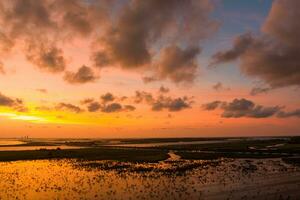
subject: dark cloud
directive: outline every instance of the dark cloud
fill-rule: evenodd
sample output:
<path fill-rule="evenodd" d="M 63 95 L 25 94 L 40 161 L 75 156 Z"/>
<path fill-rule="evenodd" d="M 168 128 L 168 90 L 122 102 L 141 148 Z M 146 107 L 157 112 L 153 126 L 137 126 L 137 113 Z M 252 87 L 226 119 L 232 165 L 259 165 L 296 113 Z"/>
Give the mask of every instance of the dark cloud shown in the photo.
<path fill-rule="evenodd" d="M 73 0 L 62 0 L 58 1 L 55 1 L 54 6 L 57 10 L 64 10 L 62 15 L 62 26 L 65 28 L 70 29 L 70 31 L 74 33 L 78 33 L 84 36 L 85 36 L 89 35 L 92 31 L 92 25 L 90 21 L 89 20 L 89 15 L 88 10 L 82 2 L 83 1 Z"/>
<path fill-rule="evenodd" d="M 108 104 L 101 107 L 101 111 L 107 113 L 118 112 L 122 111 L 122 105 L 118 103 L 110 103 L 112 104 Z"/>
<path fill-rule="evenodd" d="M 222 103 L 221 101 L 212 101 L 214 102 L 207 103 L 202 105 L 202 107 L 204 110 L 208 110 L 208 111 L 217 109 Z"/>
<path fill-rule="evenodd" d="M 167 93 L 171 90 L 170 89 L 163 86 L 162 86 L 159 88 L 159 92 L 162 93 Z"/>
<path fill-rule="evenodd" d="M 269 87 L 265 88 L 259 87 L 255 87 L 251 89 L 253 90 L 250 91 L 250 95 L 254 96 L 262 93 L 267 93 L 273 88 L 267 88 Z"/>
<path fill-rule="evenodd" d="M 95 75 L 92 69 L 84 65 L 83 66 L 79 68 L 77 72 L 66 72 L 64 78 L 64 80 L 68 82 L 68 83 L 75 84 L 82 84 L 90 82 L 94 82 L 95 80 L 99 78 L 99 77 Z"/>
<path fill-rule="evenodd" d="M 131 105 L 124 105 L 124 110 L 127 111 L 132 111 L 136 110 L 136 107 L 135 107 Z"/>
<path fill-rule="evenodd" d="M 30 34 L 37 35 L 40 30 L 46 31 L 55 26 L 55 22 L 51 20 L 51 14 L 49 8 L 49 1 L 21 0 L 14 0 L 12 1 L 3 2 L 2 7 L 2 12 L 1 17 L 3 21 L 7 27 L 6 28 L 10 31 L 9 33 L 13 38 L 21 36 L 25 34 L 30 35 Z"/>
<path fill-rule="evenodd" d="M 229 88 L 224 87 L 224 85 L 220 82 L 219 82 L 212 86 L 213 89 L 217 91 L 227 91 L 231 89 Z"/>
<path fill-rule="evenodd" d="M 235 99 L 231 102 L 223 105 L 224 112 L 222 113 L 222 117 L 227 118 L 235 118 L 244 117 L 259 118 L 263 118 L 270 117 L 274 115 L 279 112 L 281 108 L 277 106 L 273 107 L 265 107 L 260 105 L 256 105 L 251 101 L 244 99 Z"/>
<path fill-rule="evenodd" d="M 254 41 L 254 39 L 251 33 L 246 33 L 235 38 L 233 42 L 233 48 L 227 51 L 222 51 L 218 52 L 212 56 L 212 63 L 210 64 L 211 66 L 226 62 L 229 62 L 234 60 L 238 58 L 246 52 L 249 47 Z"/>
<path fill-rule="evenodd" d="M 62 48 L 66 43 L 78 38 L 87 38 L 91 42 L 92 52 L 91 59 L 96 67 L 102 68 L 109 66 L 135 70 L 141 73 L 148 72 L 153 76 L 158 75 L 158 79 L 168 79 L 175 82 L 189 82 L 194 80 L 197 66 L 195 62 L 196 56 L 200 53 L 199 46 L 203 40 L 210 36 L 220 25 L 210 17 L 214 4 L 208 0 L 188 0 L 184 1 L 178 0 L 153 0 L 149 1 L 131 0 L 123 2 L 112 0 L 94 0 L 90 1 L 76 0 L 45 0 L 41 1 L 29 0 L 13 0 L 11 1 L 2 1 L 0 8 L 0 25 L 6 28 L 0 31 L 0 49 L 8 51 L 17 43 L 26 45 L 25 54 L 27 59 L 41 69 L 50 72 L 61 72 L 65 70 L 66 64 Z M 154 60 L 160 53 L 162 57 L 158 63 Z M 173 57 L 177 62 L 172 62 Z"/>
<path fill-rule="evenodd" d="M 84 112 L 82 111 L 84 110 L 79 107 L 75 105 L 68 103 L 58 103 L 60 104 L 56 105 L 55 109 L 57 110 L 68 111 L 76 113 Z"/>
<path fill-rule="evenodd" d="M 93 98 L 88 98 L 83 100 L 79 103 L 83 104 L 87 104 L 91 103 L 95 101 Z"/>
<path fill-rule="evenodd" d="M 25 54 L 26 52 L 26 58 L 42 70 L 49 72 L 55 73 L 59 73 L 65 70 L 66 66 L 66 61 L 63 54 L 63 51 L 52 44 L 48 43 L 41 43 L 37 44 L 37 41 L 31 41 L 33 42 L 29 42 Z"/>
<path fill-rule="evenodd" d="M 0 93 L 0 106 L 6 106 L 11 107 L 15 105 L 16 101 L 17 100 L 15 100 Z"/>
<path fill-rule="evenodd" d="M 190 108 L 193 102 L 191 98 L 185 97 L 173 98 L 162 94 L 157 97 L 153 96 L 151 93 L 143 91 L 136 91 L 134 98 L 133 98 L 135 103 L 139 104 L 140 103 L 144 103 L 150 105 L 152 110 L 155 111 L 161 111 L 166 109 L 172 112 L 176 111 L 180 111 L 187 108 Z"/>
<path fill-rule="evenodd" d="M 109 65 L 113 63 L 112 62 L 108 56 L 104 51 L 97 51 L 99 52 L 94 52 L 91 57 L 92 61 L 94 62 L 94 66 L 99 67 L 97 68 L 101 68 L 109 66 Z"/>
<path fill-rule="evenodd" d="M 200 53 L 200 49 L 197 47 L 190 47 L 183 49 L 177 46 L 170 46 L 163 49 L 163 50 L 159 61 L 157 65 L 158 67 L 156 76 L 160 78 L 161 79 L 169 79 L 174 82 L 178 83 L 183 82 L 191 82 L 195 79 L 198 67 L 196 59 L 197 55 Z"/>
<path fill-rule="evenodd" d="M 277 0 L 273 2 L 272 7 L 265 23 L 262 28 L 263 34 L 260 36 L 254 36 L 248 33 L 240 36 L 234 42 L 232 49 L 216 53 L 213 57 L 212 63 L 216 64 L 234 60 L 238 58 L 240 59 L 240 69 L 246 74 L 253 77 L 257 77 L 263 80 L 273 88 L 280 87 L 295 85 L 299 87 L 300 83 L 300 26 L 298 20 L 300 13 L 298 9 L 300 5 L 300 2 L 296 0 Z"/>
<path fill-rule="evenodd" d="M 112 94 L 108 92 L 108 93 L 105 94 L 100 97 L 102 101 L 104 104 L 108 102 L 114 101 L 116 97 Z"/>
<path fill-rule="evenodd" d="M 134 111 L 136 108 L 134 106 L 130 105 L 123 105 L 120 103 L 114 101 L 123 101 L 125 100 L 124 97 L 120 97 L 120 98 L 115 96 L 111 93 L 108 92 L 107 94 L 101 95 L 100 100 L 99 102 L 93 99 L 89 98 L 82 101 L 80 103 L 86 105 L 89 112 L 95 112 L 99 111 L 107 113 L 119 112 L 124 111 Z"/>
<path fill-rule="evenodd" d="M 10 107 L 11 108 L 19 112 L 25 112 L 29 110 L 24 106 L 23 100 L 16 98 L 12 98 L 2 94 L 1 92 L 0 94 L 0 106 Z"/>
<path fill-rule="evenodd" d="M 153 95 L 151 93 L 143 91 L 136 91 L 135 93 L 134 102 L 137 103 L 142 103 L 142 102 L 150 104 L 153 103 L 154 99 Z"/>
<path fill-rule="evenodd" d="M 166 109 L 171 112 L 175 112 L 180 111 L 184 109 L 190 108 L 192 103 L 187 97 L 171 99 L 173 98 L 169 97 L 160 96 L 152 105 L 152 110 L 155 111 L 161 111 L 165 109 Z"/>
<path fill-rule="evenodd" d="M 291 111 L 287 112 L 283 111 L 279 112 L 277 116 L 280 118 L 284 118 L 295 117 L 299 117 L 300 119 L 300 109 L 298 109 Z"/>
<path fill-rule="evenodd" d="M 159 79 L 169 79 L 176 82 L 192 81 L 194 78 L 197 65 L 193 62 L 199 51 L 198 43 L 203 39 L 209 36 L 219 25 L 208 17 L 213 8 L 212 4 L 206 0 L 189 0 L 185 1 L 175 0 L 168 0 L 162 1 L 158 0 L 148 1 L 142 1 L 132 0 L 121 9 L 120 14 L 116 19 L 116 23 L 112 23 L 110 28 L 106 32 L 100 39 L 101 48 L 93 54 L 92 58 L 94 62 L 95 66 L 102 68 L 106 66 L 118 66 L 124 69 L 138 69 L 145 67 L 156 74 L 160 75 Z M 158 67 L 153 67 L 153 56 L 158 54 L 159 50 L 155 52 L 152 50 L 155 44 L 165 39 L 169 41 L 167 45 L 163 44 L 163 55 Z M 145 82 L 154 80 L 152 77 L 144 78 Z M 185 44 L 185 48 L 180 47 L 179 44 Z M 172 62 L 172 61 L 174 59 L 180 63 Z"/>
<path fill-rule="evenodd" d="M 91 102 L 87 105 L 89 106 L 87 107 L 89 112 L 94 112 L 98 111 L 101 107 L 101 104 L 97 102 Z"/>
<path fill-rule="evenodd" d="M 271 107 L 266 107 L 261 105 L 257 105 L 253 102 L 249 100 L 243 98 L 241 99 L 235 99 L 231 102 L 214 101 L 214 102 L 209 103 L 202 105 L 203 109 L 208 110 L 214 110 L 218 108 L 222 109 L 224 111 L 223 112 L 220 117 L 227 118 L 238 118 L 242 117 L 257 118 L 265 118 L 273 116 L 281 111 L 281 107 L 277 106 Z"/>

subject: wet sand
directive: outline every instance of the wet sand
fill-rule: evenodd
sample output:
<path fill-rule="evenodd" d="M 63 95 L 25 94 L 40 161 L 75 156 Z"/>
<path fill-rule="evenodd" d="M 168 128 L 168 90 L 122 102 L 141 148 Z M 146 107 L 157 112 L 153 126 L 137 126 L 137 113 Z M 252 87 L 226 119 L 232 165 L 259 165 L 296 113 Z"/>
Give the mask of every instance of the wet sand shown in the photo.
<path fill-rule="evenodd" d="M 120 162 L 106 161 L 80 162 L 73 160 L 53 160 L 31 161 L 23 161 L 0 163 L 0 200 L 13 199 L 299 199 L 300 195 L 300 168 L 286 164 L 279 159 L 265 159 L 261 160 L 257 159 L 222 159 L 214 161 L 190 161 L 182 160 L 173 154 L 171 159 L 157 163 L 139 164 Z"/>

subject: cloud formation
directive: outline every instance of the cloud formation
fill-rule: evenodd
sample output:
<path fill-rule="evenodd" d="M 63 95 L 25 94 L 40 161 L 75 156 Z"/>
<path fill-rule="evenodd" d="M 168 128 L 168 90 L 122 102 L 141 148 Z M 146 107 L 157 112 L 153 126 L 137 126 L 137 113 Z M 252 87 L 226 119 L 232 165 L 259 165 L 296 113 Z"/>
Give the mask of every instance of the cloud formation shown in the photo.
<path fill-rule="evenodd" d="M 76 39 L 86 39 L 90 44 L 92 52 L 90 56 L 94 66 L 100 69 L 104 67 L 117 67 L 126 70 L 134 70 L 142 74 L 150 72 L 152 76 L 158 76 L 159 80 L 167 79 L 176 83 L 191 82 L 195 79 L 198 66 L 195 58 L 200 54 L 200 46 L 202 41 L 210 36 L 217 30 L 219 24 L 209 16 L 214 8 L 212 1 L 206 0 L 166 0 L 162 1 L 158 0 L 144 1 L 137 0 L 119 1 L 95 0 L 91 1 L 75 0 L 45 0 L 41 1 L 29 0 L 16 0 L 10 1 L 6 0 L 0 2 L 0 25 L 6 28 L 0 31 L 0 49 L 8 51 L 14 47 L 16 43 L 26 45 L 24 52 L 28 61 L 45 71 L 56 73 L 64 71 L 68 66 L 64 57 L 64 44 L 70 43 Z"/>
<path fill-rule="evenodd" d="M 260 105 L 258 105 L 251 101 L 243 98 L 241 99 L 235 99 L 231 102 L 228 102 L 216 101 L 202 105 L 202 108 L 209 111 L 214 110 L 218 108 L 219 108 L 224 111 L 223 112 L 220 117 L 227 118 L 238 118 L 242 117 L 257 118 L 265 118 L 273 116 L 278 113 L 282 109 L 279 106 L 267 107 Z"/>
<path fill-rule="evenodd" d="M 160 79 L 168 79 L 175 83 L 186 82 L 192 82 L 195 80 L 197 73 L 198 65 L 196 60 L 197 56 L 200 52 L 200 48 L 198 47 L 191 46 L 184 49 L 174 45 L 173 46 L 169 46 L 162 50 L 161 55 L 157 64 L 157 70 L 154 76 Z"/>
<path fill-rule="evenodd" d="M 58 103 L 60 104 L 56 105 L 55 109 L 58 110 L 63 111 L 67 111 L 76 113 L 80 113 L 84 111 L 83 109 L 82 109 L 78 106 L 68 103 Z"/>
<path fill-rule="evenodd" d="M 86 99 L 80 102 L 84 105 L 86 105 L 89 112 L 96 112 L 100 111 L 106 113 L 123 112 L 130 111 L 134 111 L 136 108 L 132 105 L 123 105 L 116 101 L 120 100 L 122 101 L 123 97 L 119 98 L 112 94 L 113 93 L 108 92 L 100 96 L 100 101 L 98 101 L 94 99 Z"/>
<path fill-rule="evenodd" d="M 66 61 L 64 57 L 62 49 L 60 49 L 53 45 L 48 43 L 41 43 L 37 44 L 36 42 L 29 42 L 26 51 L 26 57 L 29 61 L 37 66 L 41 70 L 53 73 L 59 73 L 65 70 L 66 66 Z"/>
<path fill-rule="evenodd" d="M 9 107 L 19 112 L 25 112 L 29 110 L 25 107 L 25 106 L 23 102 L 23 100 L 16 98 L 12 98 L 2 94 L 1 92 L 0 94 L 0 106 Z"/>
<path fill-rule="evenodd" d="M 185 97 L 173 98 L 169 96 L 164 96 L 166 95 L 162 94 L 156 97 L 152 94 L 148 92 L 142 91 L 136 91 L 136 93 L 134 97 L 134 102 L 138 104 L 140 103 L 144 103 L 150 105 L 152 111 L 156 111 L 169 110 L 167 111 L 173 112 L 180 111 L 185 109 L 190 108 L 193 102 L 191 98 Z"/>
<path fill-rule="evenodd" d="M 227 87 L 223 87 L 225 86 L 220 82 L 218 82 L 211 87 L 216 91 L 227 91 L 231 89 Z"/>
<path fill-rule="evenodd" d="M 171 90 L 169 88 L 162 86 L 159 88 L 159 92 L 162 93 L 167 93 Z"/>
<path fill-rule="evenodd" d="M 191 107 L 192 101 L 188 98 L 187 97 L 171 99 L 173 98 L 169 97 L 160 96 L 152 105 L 152 110 L 155 111 L 161 111 L 165 109 L 171 112 L 175 112 L 183 110 Z"/>
<path fill-rule="evenodd" d="M 101 48 L 94 53 L 92 58 L 96 67 L 118 66 L 124 69 L 135 70 L 145 69 L 159 75 L 159 79 L 169 79 L 175 82 L 189 82 L 194 80 L 198 65 L 194 62 L 197 55 L 200 53 L 198 45 L 201 40 L 206 38 L 217 29 L 218 24 L 209 18 L 209 14 L 213 8 L 212 4 L 206 0 L 190 0 L 184 1 L 172 0 L 158 1 L 160 0 L 146 1 L 133 0 L 124 6 L 116 20 L 99 40 Z M 160 52 L 161 56 L 160 61 L 154 63 L 152 58 Z M 153 48 L 157 42 L 161 43 L 163 47 L 155 52 Z M 144 81 L 150 81 L 155 79 L 149 77 Z M 180 47 L 185 44 L 185 48 Z"/>
<path fill-rule="evenodd" d="M 250 91 L 250 95 L 254 96 L 262 93 L 267 93 L 273 88 L 267 88 L 269 87 L 265 88 L 259 87 L 255 87 L 251 89 L 253 90 Z"/>
<path fill-rule="evenodd" d="M 243 34 L 236 38 L 231 49 L 224 51 L 217 52 L 212 58 L 212 65 L 240 59 L 240 67 L 243 72 L 250 76 L 259 78 L 263 80 L 273 88 L 289 86 L 300 86 L 300 26 L 298 20 L 300 13 L 298 9 L 300 5 L 300 2 L 296 0 L 275 0 L 272 5 L 272 7 L 267 19 L 262 27 L 263 34 L 259 36 L 254 36 L 249 33 Z"/>
<path fill-rule="evenodd" d="M 280 118 L 284 118 L 295 117 L 299 117 L 300 119 L 300 109 L 298 109 L 291 111 L 287 112 L 283 111 L 279 112 L 277 116 Z"/>
<path fill-rule="evenodd" d="M 79 68 L 77 72 L 66 72 L 64 76 L 64 80 L 71 84 L 82 84 L 90 82 L 94 82 L 95 80 L 99 78 L 99 77 L 95 75 L 92 69 L 84 65 L 83 66 Z"/>
<path fill-rule="evenodd" d="M 102 97 L 100 97 L 102 101 L 103 104 L 104 102 L 104 104 L 108 102 L 114 101 L 116 98 L 114 95 L 108 92 L 109 93 L 107 93 L 103 95 L 100 96 Z"/>

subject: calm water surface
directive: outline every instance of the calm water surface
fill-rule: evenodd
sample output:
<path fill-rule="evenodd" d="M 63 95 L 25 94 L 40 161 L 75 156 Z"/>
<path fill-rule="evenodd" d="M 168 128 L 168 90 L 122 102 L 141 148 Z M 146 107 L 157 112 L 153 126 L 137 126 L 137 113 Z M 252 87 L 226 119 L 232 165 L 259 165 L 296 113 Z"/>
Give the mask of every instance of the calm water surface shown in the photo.
<path fill-rule="evenodd" d="M 108 161 L 98 161 L 95 163 L 104 166 L 114 165 L 117 166 L 125 164 L 131 166 L 125 170 L 109 170 L 102 168 L 89 167 L 81 164 L 90 164 L 88 163 L 79 163 L 73 160 L 54 160 L 32 161 L 24 161 L 0 163 L 0 200 L 21 199 L 26 199 L 30 200 L 41 199 L 66 199 L 70 200 L 85 199 L 178 199 L 242 199 L 279 199 L 282 197 L 293 199 L 300 197 L 300 173 L 299 169 L 285 164 L 278 160 L 230 160 L 220 160 L 217 165 L 207 165 L 182 173 L 164 173 L 169 169 L 183 165 L 198 162 L 205 163 L 210 161 L 192 161 L 162 162 L 155 164 L 133 164 Z M 254 170 L 244 170 L 253 165 L 258 167 Z M 150 171 L 144 170 L 140 171 L 132 169 L 142 169 L 155 169 Z"/>

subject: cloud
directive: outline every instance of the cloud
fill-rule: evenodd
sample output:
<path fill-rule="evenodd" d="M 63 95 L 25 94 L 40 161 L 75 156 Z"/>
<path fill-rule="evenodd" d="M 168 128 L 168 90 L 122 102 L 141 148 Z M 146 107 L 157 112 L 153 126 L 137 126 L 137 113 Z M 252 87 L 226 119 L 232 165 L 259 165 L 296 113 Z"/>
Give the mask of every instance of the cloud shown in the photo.
<path fill-rule="evenodd" d="M 41 93 L 48 93 L 47 89 L 39 88 L 40 89 L 37 89 L 35 90 Z"/>
<path fill-rule="evenodd" d="M 273 88 L 269 88 L 267 87 L 268 88 L 255 87 L 251 89 L 253 90 L 250 91 L 250 95 L 254 96 L 262 93 L 267 93 Z"/>
<path fill-rule="evenodd" d="M 94 102 L 94 99 L 92 98 L 88 98 L 83 100 L 80 102 L 80 103 L 84 105 L 84 104 L 88 104 Z"/>
<path fill-rule="evenodd" d="M 13 0 L 15 1 L 3 2 L 2 5 L 2 12 L 1 17 L 3 21 L 7 26 L 6 28 L 11 31 L 8 33 L 14 38 L 19 37 L 25 34 L 29 35 L 31 34 L 36 35 L 41 30 L 48 30 L 56 26 L 54 21 L 52 21 L 50 12 L 49 7 L 50 6 L 49 1 L 44 1 L 26 0 L 28 1 L 20 0 Z"/>
<path fill-rule="evenodd" d="M 300 118 L 300 109 L 298 109 L 291 111 L 287 112 L 283 111 L 279 112 L 277 116 L 280 118 L 283 118 L 296 117 Z"/>
<path fill-rule="evenodd" d="M 104 105 L 101 109 L 101 111 L 106 113 L 119 112 L 122 110 L 122 105 L 118 103 L 112 103 L 110 104 Z"/>
<path fill-rule="evenodd" d="M 240 59 L 240 69 L 247 75 L 259 78 L 263 80 L 273 88 L 289 86 L 300 86 L 300 36 L 300 26 L 298 20 L 300 13 L 298 9 L 300 2 L 296 0 L 277 0 L 273 2 L 269 15 L 262 27 L 263 34 L 259 36 L 254 36 L 248 33 L 242 35 L 235 39 L 234 43 L 232 48 L 226 51 L 217 52 L 212 58 L 212 63 L 217 64 Z"/>
<path fill-rule="evenodd" d="M 132 111 L 136 110 L 136 107 L 131 105 L 124 105 L 124 110 L 128 111 Z"/>
<path fill-rule="evenodd" d="M 11 106 L 15 105 L 16 101 L 17 100 L 15 100 L 0 93 L 0 106 L 4 106 L 13 107 Z"/>
<path fill-rule="evenodd" d="M 67 65 L 63 51 L 65 44 L 83 38 L 90 44 L 92 51 L 90 57 L 94 66 L 99 68 L 108 67 L 117 67 L 126 70 L 133 70 L 142 74 L 150 72 L 152 77 L 158 75 L 158 80 L 168 79 L 177 83 L 194 81 L 197 65 L 195 60 L 200 51 L 201 42 L 211 36 L 220 25 L 210 15 L 214 8 L 214 4 L 208 0 L 188 0 L 184 1 L 176 0 L 153 0 L 149 1 L 129 0 L 122 3 L 118 1 L 96 0 L 91 1 L 75 0 L 46 0 L 40 1 L 26 0 L 1 1 L 0 12 L 0 25 L 6 28 L 0 31 L 0 50 L 9 51 L 16 43 L 27 46 L 24 52 L 28 61 L 45 71 L 56 73 L 65 71 Z M 172 62 L 172 56 L 179 63 Z M 155 60 L 161 55 L 160 61 Z"/>
<path fill-rule="evenodd" d="M 197 63 L 196 58 L 199 53 L 200 53 L 200 49 L 197 47 L 190 47 L 183 49 L 177 46 L 169 46 L 164 49 L 163 50 L 157 65 L 158 66 L 157 73 L 156 77 L 159 77 L 159 79 L 169 79 L 174 82 L 176 83 L 185 82 L 193 82 L 196 76 L 198 66 Z"/>
<path fill-rule="evenodd" d="M 213 89 L 217 91 L 227 91 L 231 89 L 229 88 L 224 87 L 224 85 L 220 82 L 219 82 L 212 86 Z"/>
<path fill-rule="evenodd" d="M 239 118 L 243 117 L 256 118 L 265 118 L 273 116 L 281 111 L 281 107 L 278 106 L 268 107 L 267 107 L 260 105 L 258 105 L 251 101 L 243 98 L 241 99 L 235 99 L 231 102 L 228 102 L 216 101 L 202 105 L 203 109 L 208 111 L 213 110 L 219 108 L 224 111 L 223 112 L 220 117 L 227 118 Z"/>
<path fill-rule="evenodd" d="M 68 83 L 75 84 L 82 84 L 90 82 L 93 82 L 99 78 L 99 77 L 95 75 L 92 69 L 84 65 L 83 66 L 79 68 L 77 72 L 66 72 L 64 78 L 64 80 L 68 82 Z"/>
<path fill-rule="evenodd" d="M 33 42 L 29 42 L 26 51 L 26 58 L 31 62 L 41 69 L 41 70 L 53 73 L 59 73 L 65 70 L 66 66 L 66 61 L 63 54 L 63 51 L 52 44 L 48 43 L 50 42 L 45 43 L 41 43 L 37 44 L 37 41 L 31 41 Z"/>
<path fill-rule="evenodd" d="M 87 107 L 89 112 L 94 112 L 98 111 L 101 107 L 101 104 L 97 102 L 91 102 L 87 105 L 89 106 Z"/>
<path fill-rule="evenodd" d="M 123 101 L 124 99 L 123 97 L 119 98 L 112 94 L 113 93 L 108 92 L 108 93 L 101 95 L 100 100 L 99 102 L 91 98 L 85 99 L 82 102 L 81 100 L 81 104 L 83 104 L 87 106 L 87 110 L 90 112 L 96 112 L 100 111 L 106 113 L 120 112 L 125 111 L 123 112 L 130 111 L 134 111 L 136 108 L 134 106 L 130 105 L 123 105 L 120 103 L 115 101 Z"/>
<path fill-rule="evenodd" d="M 208 110 L 208 111 L 217 109 L 222 103 L 221 101 L 212 101 L 214 102 L 207 103 L 202 105 L 202 107 L 204 110 Z"/>
<path fill-rule="evenodd" d="M 157 111 L 168 110 L 172 112 L 179 111 L 184 110 L 182 109 L 190 108 L 193 102 L 190 98 L 186 97 L 173 98 L 168 96 L 160 95 L 158 97 L 154 97 L 151 93 L 143 91 L 136 91 L 134 98 L 134 102 L 138 104 L 141 103 L 145 103 L 151 106 L 152 111 Z"/>
<path fill-rule="evenodd" d="M 19 112 L 27 112 L 28 110 L 24 105 L 23 100 L 16 98 L 15 99 L 2 94 L 1 92 L 0 95 L 0 106 L 10 107 L 11 108 Z"/>
<path fill-rule="evenodd" d="M 60 104 L 56 105 L 55 109 L 58 110 L 64 111 L 68 111 L 76 113 L 79 113 L 84 112 L 82 111 L 84 110 L 79 107 L 75 105 L 68 103 L 58 103 Z"/>
<path fill-rule="evenodd" d="M 0 33 L 0 52 L 9 52 L 12 48 L 14 46 L 14 42 L 5 34 L 1 32 Z"/>
<path fill-rule="evenodd" d="M 167 93 L 171 90 L 170 89 L 163 86 L 162 86 L 159 88 L 159 92 L 162 93 Z"/>
<path fill-rule="evenodd" d="M 165 109 L 166 109 L 171 112 L 175 112 L 183 110 L 191 107 L 192 102 L 186 97 L 181 98 L 177 98 L 173 99 L 171 97 L 167 97 L 161 96 L 152 104 L 152 110 L 155 111 L 161 111 Z"/>
<path fill-rule="evenodd" d="M 232 61 L 238 58 L 246 52 L 249 47 L 254 41 L 254 39 L 251 33 L 245 33 L 247 34 L 240 35 L 235 38 L 233 42 L 233 48 L 229 50 L 225 51 L 222 51 L 218 52 L 212 56 L 212 61 L 209 66 L 213 66 L 218 64 Z"/>
<path fill-rule="evenodd" d="M 108 92 L 108 93 L 105 94 L 100 97 L 102 101 L 103 104 L 104 102 L 104 104 L 108 102 L 114 101 L 116 97 L 112 94 Z"/>
<path fill-rule="evenodd" d="M 158 74 L 160 79 L 169 79 L 176 82 L 190 81 L 194 79 L 194 73 L 197 67 L 194 61 L 195 57 L 200 53 L 198 43 L 209 36 L 213 32 L 217 29 L 218 24 L 209 17 L 209 13 L 213 10 L 213 6 L 208 0 L 190 0 L 184 1 L 172 0 L 158 1 L 160 0 L 146 1 L 142 1 L 132 0 L 120 10 L 120 15 L 116 17 L 116 22 L 110 24 L 111 26 L 99 40 L 101 49 L 95 51 L 91 58 L 94 62 L 95 66 L 101 68 L 108 66 L 117 66 L 127 70 L 135 70 L 139 71 L 144 68 Z M 160 53 L 161 49 L 153 51 L 155 46 L 159 41 L 162 48 L 163 56 L 158 67 L 154 67 L 153 58 Z M 151 81 L 155 79 L 146 77 L 145 81 Z M 172 58 L 181 63 L 172 62 Z M 186 46 L 183 48 L 179 45 Z M 165 68 L 164 64 L 168 64 Z M 182 78 L 179 74 L 182 73 Z"/>
<path fill-rule="evenodd" d="M 134 101 L 136 103 L 140 103 L 144 102 L 149 104 L 153 103 L 154 99 L 153 95 L 151 93 L 143 91 L 137 91 L 135 92 Z"/>

